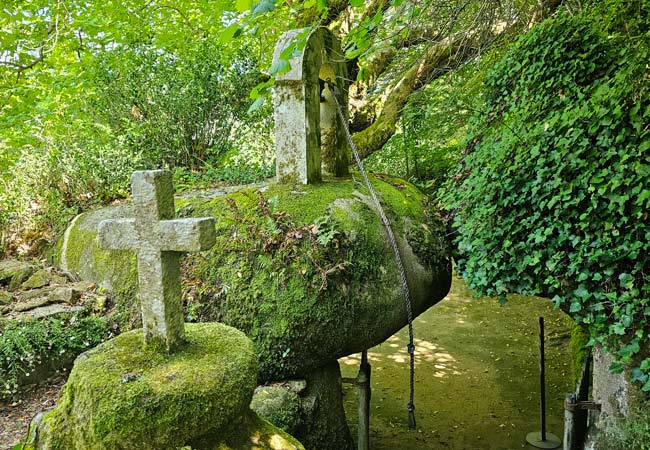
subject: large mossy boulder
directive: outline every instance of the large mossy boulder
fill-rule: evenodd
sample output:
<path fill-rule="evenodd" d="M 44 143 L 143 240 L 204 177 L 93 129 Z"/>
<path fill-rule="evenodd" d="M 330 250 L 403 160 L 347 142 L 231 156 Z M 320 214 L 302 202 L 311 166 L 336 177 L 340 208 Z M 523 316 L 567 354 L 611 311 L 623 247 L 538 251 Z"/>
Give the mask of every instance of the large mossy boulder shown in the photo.
<path fill-rule="evenodd" d="M 369 348 L 382 342 L 406 324 L 406 315 L 399 275 L 392 250 L 378 214 L 365 187 L 353 179 L 332 179 L 316 185 L 271 185 L 260 188 L 245 188 L 220 196 L 188 196 L 175 200 L 179 216 L 214 216 L 217 220 L 217 243 L 211 251 L 186 257 L 184 268 L 187 317 L 194 321 L 220 321 L 244 331 L 255 342 L 260 358 L 260 380 L 273 380 L 304 376 L 343 356 Z M 449 252 L 444 225 L 421 192 L 403 180 L 374 175 L 372 181 L 393 225 L 411 293 L 412 308 L 414 317 L 443 298 L 449 290 L 451 279 Z M 105 251 L 98 248 L 95 240 L 97 225 L 103 219 L 131 216 L 130 204 L 83 214 L 76 219 L 66 233 L 57 253 L 59 265 L 122 295 L 127 304 L 132 301 L 135 282 L 135 262 L 132 254 L 121 251 Z"/>
<path fill-rule="evenodd" d="M 178 352 L 167 354 L 143 346 L 142 330 L 135 330 L 121 335 L 80 356 L 60 397 L 57 407 L 43 416 L 31 444 L 36 450 L 150 450 L 191 448 L 199 450 L 256 449 L 301 450 L 302 445 L 285 433 L 257 417 L 248 407 L 256 384 L 257 358 L 253 343 L 241 332 L 221 324 L 187 324 L 186 329 L 186 344 Z"/>

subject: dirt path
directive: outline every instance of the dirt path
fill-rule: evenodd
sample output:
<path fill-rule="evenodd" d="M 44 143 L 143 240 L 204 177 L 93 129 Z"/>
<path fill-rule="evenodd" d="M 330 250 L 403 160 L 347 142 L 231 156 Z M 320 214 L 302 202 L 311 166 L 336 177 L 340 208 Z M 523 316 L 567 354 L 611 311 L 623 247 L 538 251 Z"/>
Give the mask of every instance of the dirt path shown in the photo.
<path fill-rule="evenodd" d="M 504 308 L 493 299 L 473 299 L 461 280 L 455 278 L 450 296 L 416 319 L 414 325 L 417 349 L 415 402 L 417 422 L 417 432 L 406 429 L 408 393 L 408 355 L 406 351 L 407 333 L 405 329 L 370 351 L 369 358 L 372 365 L 371 450 L 502 450 L 532 448 L 525 443 L 526 433 L 539 430 L 538 316 L 544 316 L 546 328 L 547 414 L 548 430 L 561 437 L 562 432 L 563 401 L 572 384 L 572 366 L 569 346 L 570 320 L 561 312 L 554 309 L 551 301 L 530 297 L 512 296 Z M 356 437 L 356 394 L 353 387 L 346 385 L 346 408 L 353 432 Z M 340 361 L 344 377 L 354 377 L 358 369 L 359 355 L 354 355 Z"/>
<path fill-rule="evenodd" d="M 67 378 L 65 375 L 57 375 L 41 386 L 34 386 L 29 389 L 23 394 L 21 399 L 13 402 L 6 403 L 0 402 L 0 449 L 4 450 L 10 449 L 16 444 L 25 438 L 28 426 L 32 418 L 38 413 L 55 405 L 60 391 Z"/>

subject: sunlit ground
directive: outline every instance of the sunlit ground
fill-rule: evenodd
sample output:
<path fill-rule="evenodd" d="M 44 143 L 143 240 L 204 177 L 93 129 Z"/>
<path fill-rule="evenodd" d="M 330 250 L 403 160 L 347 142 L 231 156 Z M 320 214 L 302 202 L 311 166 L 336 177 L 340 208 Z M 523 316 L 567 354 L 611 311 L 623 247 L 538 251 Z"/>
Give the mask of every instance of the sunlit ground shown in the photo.
<path fill-rule="evenodd" d="M 424 450 L 443 449 L 466 450 L 498 450 L 530 448 L 525 442 L 526 433 L 540 429 L 539 406 L 539 382 L 538 317 L 545 316 L 546 332 L 548 430 L 561 437 L 564 395 L 572 388 L 572 371 L 569 344 L 569 319 L 547 300 L 531 297 L 512 296 L 504 308 L 492 299 L 473 299 L 461 280 L 455 279 L 449 296 L 416 319 L 414 323 L 416 350 L 415 396 L 417 431 L 409 431 L 406 427 L 409 386 L 409 356 L 406 349 L 408 336 L 406 328 L 369 351 L 369 361 L 372 365 L 371 450 Z M 344 385 L 346 409 L 355 438 L 357 417 L 355 387 Z M 352 355 L 340 360 L 343 377 L 355 377 L 361 355 Z"/>

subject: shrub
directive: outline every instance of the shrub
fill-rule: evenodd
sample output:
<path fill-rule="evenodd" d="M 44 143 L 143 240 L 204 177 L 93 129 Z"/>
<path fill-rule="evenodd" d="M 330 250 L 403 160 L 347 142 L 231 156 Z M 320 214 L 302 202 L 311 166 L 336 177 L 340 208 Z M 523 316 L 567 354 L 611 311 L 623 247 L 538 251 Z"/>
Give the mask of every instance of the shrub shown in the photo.
<path fill-rule="evenodd" d="M 647 64 L 650 59 L 648 26 L 637 27 L 641 34 L 629 34 L 605 28 L 608 21 L 588 12 L 576 16 L 560 15 L 541 24 L 522 36 L 493 68 L 486 81 L 486 110 L 474 120 L 458 188 L 451 196 L 458 235 L 457 269 L 477 292 L 502 298 L 512 292 L 548 296 L 590 331 L 591 343 L 600 342 L 620 359 L 611 369 L 619 371 L 650 344 L 650 183 L 650 75 Z M 650 359 L 644 359 L 633 371 L 633 377 L 650 390 Z M 630 22 L 648 19 L 647 14 Z"/>
<path fill-rule="evenodd" d="M 90 317 L 82 317 L 76 313 L 43 320 L 10 322 L 0 329 L 0 397 L 12 395 L 16 393 L 19 386 L 19 382 L 40 366 L 59 359 L 71 362 L 74 357 L 83 351 L 95 346 L 112 335 L 104 318 Z"/>
<path fill-rule="evenodd" d="M 624 419 L 620 418 L 614 420 L 610 427 L 599 436 L 599 448 L 610 450 L 650 450 L 650 414 L 647 407 L 632 412 L 629 417 Z"/>

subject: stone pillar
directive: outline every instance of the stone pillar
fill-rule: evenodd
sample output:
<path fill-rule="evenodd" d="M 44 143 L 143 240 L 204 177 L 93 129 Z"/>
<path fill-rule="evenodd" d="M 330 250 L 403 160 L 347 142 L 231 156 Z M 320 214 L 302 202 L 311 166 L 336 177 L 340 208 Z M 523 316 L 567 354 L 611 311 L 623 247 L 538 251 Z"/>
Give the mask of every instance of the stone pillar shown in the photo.
<path fill-rule="evenodd" d="M 347 175 L 349 160 L 347 144 L 337 118 L 335 106 L 331 92 L 324 82 L 327 78 L 336 84 L 340 92 L 338 99 L 347 116 L 347 71 L 339 43 L 331 31 L 325 28 L 317 28 L 307 36 L 304 49 L 289 60 L 291 67 L 289 71 L 276 77 L 274 96 L 276 151 L 276 169 L 278 181 L 282 183 L 314 183 L 321 180 L 321 165 L 327 172 L 337 176 Z M 274 63 L 279 62 L 286 49 L 294 45 L 305 29 L 297 29 L 285 33 L 279 40 L 274 53 Z"/>

